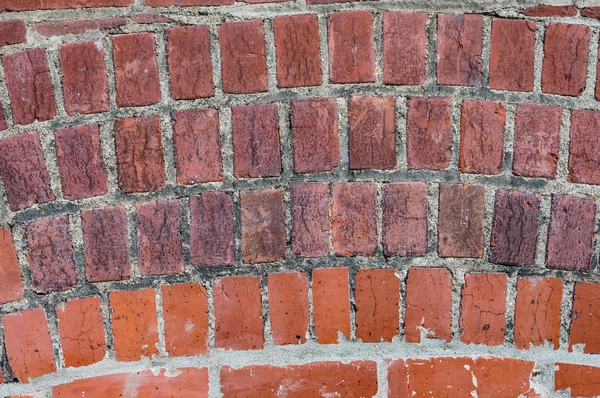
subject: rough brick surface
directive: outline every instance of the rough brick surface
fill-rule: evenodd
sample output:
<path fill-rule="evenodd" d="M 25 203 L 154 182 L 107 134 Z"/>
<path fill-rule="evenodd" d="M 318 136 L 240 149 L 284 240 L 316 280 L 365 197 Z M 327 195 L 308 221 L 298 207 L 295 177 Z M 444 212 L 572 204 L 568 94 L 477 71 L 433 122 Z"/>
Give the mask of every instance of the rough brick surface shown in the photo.
<path fill-rule="evenodd" d="M 355 281 L 355 308 L 356 338 L 364 342 L 378 342 L 382 341 L 391 342 L 393 337 L 399 334 L 400 279 L 393 270 L 358 270 Z"/>
<path fill-rule="evenodd" d="M 74 20 L 44 23 L 40 23 L 33 25 L 33 29 L 42 36 L 50 37 L 70 34 L 77 35 L 82 34 L 88 31 L 97 30 L 109 30 L 117 28 L 126 24 L 126 19 L 122 18 L 101 18 L 103 19 L 83 20 Z"/>
<path fill-rule="evenodd" d="M 2 0 L 0 3 L 0 10 L 5 11 L 23 11 L 43 9 L 77 8 L 104 7 L 124 7 L 132 4 L 134 0 L 53 0 L 25 0 L 21 1 L 7 0 Z"/>
<path fill-rule="evenodd" d="M 27 32 L 25 23 L 21 20 L 10 20 L 0 22 L 0 47 L 15 44 L 21 43 L 26 41 L 26 34 Z"/>
<path fill-rule="evenodd" d="M 329 214 L 329 186 L 325 183 L 295 183 L 291 185 L 292 203 L 292 227 L 293 243 L 292 250 L 295 255 L 306 257 L 320 257 L 329 254 L 330 227 Z"/>
<path fill-rule="evenodd" d="M 348 268 L 322 268 L 313 270 L 312 277 L 312 298 L 314 318 L 314 324 L 317 342 L 321 344 L 337 344 L 340 336 L 347 339 L 350 337 L 350 305 L 348 272 Z"/>
<path fill-rule="evenodd" d="M 448 85 L 475 86 L 482 86 L 482 77 L 483 19 L 481 15 L 438 15 L 437 54 L 438 58 L 437 69 L 437 84 Z"/>
<path fill-rule="evenodd" d="M 427 14 L 421 13 L 386 12 L 383 16 L 383 83 L 398 85 L 416 85 L 423 84 L 427 80 L 426 73 L 427 33 L 426 35 Z"/>
<path fill-rule="evenodd" d="M 575 110 L 571 113 L 571 125 L 569 155 L 569 172 L 568 181 L 576 183 L 600 185 L 600 112 L 595 111 Z"/>
<path fill-rule="evenodd" d="M 574 345 L 582 345 L 584 353 L 600 354 L 600 283 L 578 282 L 575 286 L 573 302 L 572 318 L 569 333 L 570 340 L 569 351 L 572 351 Z"/>
<path fill-rule="evenodd" d="M 291 273 L 282 273 L 270 275 L 268 281 L 269 306 L 271 325 L 271 329 L 274 345 L 304 344 L 307 340 L 309 327 L 308 282 L 306 273 L 295 272 Z"/>
<path fill-rule="evenodd" d="M 374 255 L 377 247 L 376 193 L 376 185 L 368 183 L 340 183 L 332 185 L 332 223 L 333 245 L 335 252 L 342 256 L 369 256 Z"/>
<path fill-rule="evenodd" d="M 526 8 L 523 12 L 526 16 L 541 17 L 560 17 L 575 16 L 577 13 L 577 6 L 573 5 L 557 6 L 540 4 L 538 5 Z"/>
<path fill-rule="evenodd" d="M 24 293 L 23 284 L 21 278 L 21 274 L 11 232 L 7 226 L 0 228 L 0 304 L 3 304 L 21 299 Z"/>
<path fill-rule="evenodd" d="M 570 390 L 572 396 L 586 397 L 592 397 L 600 395 L 600 385 L 598 381 L 600 377 L 600 367 L 589 366 L 566 363 L 557 363 L 556 366 L 554 381 L 555 379 L 555 390 L 563 390 L 570 389 Z"/>
<path fill-rule="evenodd" d="M 3 109 L 0 109 L 0 131 L 6 130 L 8 127 L 5 113 Z"/>
<path fill-rule="evenodd" d="M 587 7 L 582 9 L 581 12 L 581 16 L 587 17 L 590 18 L 600 19 L 600 6 L 596 7 Z"/>

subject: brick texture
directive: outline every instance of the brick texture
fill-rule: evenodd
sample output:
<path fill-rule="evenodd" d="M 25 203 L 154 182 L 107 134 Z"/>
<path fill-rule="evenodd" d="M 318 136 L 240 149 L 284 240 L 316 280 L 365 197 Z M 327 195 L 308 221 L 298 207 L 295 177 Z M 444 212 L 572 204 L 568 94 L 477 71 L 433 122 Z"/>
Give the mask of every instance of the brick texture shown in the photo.
<path fill-rule="evenodd" d="M 570 390 L 572 396 L 590 397 L 600 395 L 600 387 L 597 382 L 597 381 L 600 376 L 600 367 L 582 365 L 566 363 L 557 363 L 556 366 L 554 381 L 555 379 L 555 390 L 563 390 L 570 389 Z"/>
<path fill-rule="evenodd" d="M 0 304 L 3 304 L 21 299 L 24 293 L 23 283 L 21 279 L 21 274 L 11 232 L 7 226 L 0 228 Z"/>
<path fill-rule="evenodd" d="M 57 0 L 53 1 L 43 0 L 26 0 L 22 1 L 2 0 L 0 3 L 0 10 L 5 11 L 23 11 L 43 9 L 77 8 L 104 7 L 124 7 L 132 4 L 134 0 Z"/>
<path fill-rule="evenodd" d="M 26 42 L 26 37 L 27 29 L 24 21 L 20 20 L 9 20 L 0 22 L 0 47 Z"/>
<path fill-rule="evenodd" d="M 577 8 L 575 5 L 557 6 L 548 5 L 540 4 L 540 5 L 529 7 L 524 10 L 523 13 L 528 16 L 539 17 L 562 17 L 575 16 L 577 13 Z"/>
<path fill-rule="evenodd" d="M 483 29 L 483 18 L 479 15 L 455 15 L 438 15 L 438 24 L 437 53 L 438 57 L 437 72 L 437 80 L 439 84 L 446 85 L 469 86 L 482 86 L 482 57 L 483 39 L 482 35 Z"/>
<path fill-rule="evenodd" d="M 295 272 L 293 273 L 282 273 L 270 275 L 268 281 L 269 306 L 271 322 L 271 330 L 273 337 L 274 345 L 304 344 L 307 340 L 309 329 L 308 284 L 307 276 L 305 273 Z"/>
<path fill-rule="evenodd" d="M 374 184 L 366 183 L 341 183 L 332 185 L 332 222 L 333 246 L 336 253 L 342 256 L 369 256 L 374 255 L 377 247 L 376 193 L 376 188 Z"/>
<path fill-rule="evenodd" d="M 359 270 L 355 279 L 356 337 L 364 342 L 378 342 L 382 341 L 391 342 L 393 337 L 399 335 L 399 313 L 400 291 L 400 280 L 393 270 Z"/>
<path fill-rule="evenodd" d="M 426 32 L 427 14 L 419 13 L 385 12 L 383 16 L 383 83 L 398 85 L 418 85 L 426 82 L 426 69 L 427 37 Z"/>
<path fill-rule="evenodd" d="M 314 323 L 317 342 L 321 344 L 337 344 L 340 337 L 348 339 L 350 336 L 350 301 L 348 283 L 348 268 L 321 268 L 313 270 L 312 277 L 312 284 Z"/>
<path fill-rule="evenodd" d="M 569 148 L 569 174 L 568 178 L 569 182 L 588 184 L 600 185 L 600 112 L 594 111 L 574 110 L 571 115 L 570 147 Z"/>
<path fill-rule="evenodd" d="M 77 35 L 90 31 L 99 30 L 101 31 L 110 30 L 120 27 L 126 24 L 126 19 L 122 18 L 100 18 L 102 19 L 84 20 L 74 20 L 44 23 L 40 23 L 33 25 L 33 29 L 42 36 L 50 37 L 70 34 Z"/>
<path fill-rule="evenodd" d="M 306 257 L 318 257 L 327 255 L 329 252 L 330 228 L 329 213 L 329 186 L 325 183 L 294 183 L 291 188 L 292 192 L 292 225 L 293 243 L 292 250 L 295 255 Z"/>
<path fill-rule="evenodd" d="M 569 333 L 570 341 L 569 351 L 572 351 L 574 345 L 581 345 L 583 353 L 589 353 L 596 354 L 600 353 L 600 329 L 599 325 L 600 319 L 600 284 L 587 282 L 578 282 L 575 286 L 573 302 L 573 310 Z"/>

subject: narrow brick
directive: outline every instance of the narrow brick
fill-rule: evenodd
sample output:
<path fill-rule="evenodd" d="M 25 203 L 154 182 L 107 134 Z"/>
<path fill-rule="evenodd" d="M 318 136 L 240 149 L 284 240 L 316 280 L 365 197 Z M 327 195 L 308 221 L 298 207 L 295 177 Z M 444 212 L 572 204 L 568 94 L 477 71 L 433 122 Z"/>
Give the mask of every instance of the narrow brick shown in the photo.
<path fill-rule="evenodd" d="M 573 5 L 559 5 L 557 6 L 540 4 L 538 5 L 526 8 L 523 12 L 526 16 L 539 17 L 571 17 L 577 15 L 577 6 Z"/>
<path fill-rule="evenodd" d="M 329 188 L 327 183 L 294 183 L 292 186 L 292 233 L 293 237 L 292 250 L 295 255 L 306 257 L 320 257 L 329 254 Z"/>
<path fill-rule="evenodd" d="M 598 381 L 600 378 L 600 367 L 589 366 L 569 363 L 556 363 L 555 366 L 554 381 L 555 379 L 554 389 L 558 391 L 570 389 L 571 396 L 590 397 L 600 396 L 600 385 Z"/>
<path fill-rule="evenodd" d="M 0 22 L 0 47 L 16 44 L 22 43 L 26 41 L 26 37 L 27 29 L 24 21 L 20 20 L 8 20 Z"/>
<path fill-rule="evenodd" d="M 350 306 L 348 268 L 319 268 L 312 271 L 312 296 L 314 324 L 316 339 L 319 344 L 337 344 L 340 337 L 350 339 Z"/>
<path fill-rule="evenodd" d="M 24 290 L 18 261 L 15 250 L 12 235 L 9 227 L 0 227 L 0 304 L 8 303 L 23 298 Z"/>
<path fill-rule="evenodd" d="M 23 0 L 25 1 L 2 0 L 0 3 L 0 11 L 29 11 L 66 8 L 80 8 L 103 7 L 124 7 L 132 4 L 134 0 L 50 0 Z"/>
<path fill-rule="evenodd" d="M 182 6 L 216 6 L 229 5 L 234 4 L 235 0 L 145 0 L 146 5 L 154 7 L 175 6 L 181 7 Z"/>
<path fill-rule="evenodd" d="M 438 15 L 437 46 L 437 83 L 444 85 L 467 86 L 482 86 L 483 17 L 479 15 L 465 15 L 459 14 L 449 15 Z"/>
<path fill-rule="evenodd" d="M 0 131 L 6 130 L 8 127 L 6 117 L 4 110 L 0 108 Z"/>
<path fill-rule="evenodd" d="M 127 20 L 124 18 L 99 18 L 101 19 L 81 20 L 74 20 L 40 23 L 33 25 L 33 29 L 39 34 L 47 37 L 67 35 L 71 34 L 75 35 L 79 35 L 89 31 L 97 30 L 102 31 L 115 29 L 126 24 Z"/>
<path fill-rule="evenodd" d="M 427 79 L 426 74 L 427 37 L 426 30 L 428 15 L 423 13 L 386 12 L 383 15 L 383 83 L 398 85 L 419 85 L 425 83 Z"/>
<path fill-rule="evenodd" d="M 600 354 L 600 283 L 578 282 L 575 286 L 573 302 L 572 316 L 569 334 L 570 340 L 569 351 L 572 352 L 575 345 L 581 345 L 583 353 Z"/>
<path fill-rule="evenodd" d="M 600 112 L 596 111 L 574 110 L 571 114 L 571 125 L 569 155 L 569 170 L 568 181 L 576 183 L 600 185 Z"/>
<path fill-rule="evenodd" d="M 598 62 L 597 65 L 597 69 L 596 71 L 597 75 L 596 82 L 596 86 L 595 97 L 597 101 L 600 101 L 600 62 Z M 600 7 L 598 7 L 599 12 L 598 10 L 599 15 L 598 19 L 600 19 Z M 598 53 L 598 59 L 600 59 L 600 50 Z M 600 44 L 599 47 L 600 49 Z"/>
<path fill-rule="evenodd" d="M 270 320 L 271 330 L 274 344 L 279 345 L 302 344 L 306 342 L 308 337 L 309 329 L 308 288 L 308 282 L 306 273 L 296 272 L 291 273 L 279 273 L 268 276 L 268 287 Z"/>
<path fill-rule="evenodd" d="M 338 183 L 332 185 L 332 220 L 333 242 L 334 249 L 337 254 L 343 256 L 371 256 L 375 255 L 377 247 L 376 192 L 376 184 L 368 183 Z"/>

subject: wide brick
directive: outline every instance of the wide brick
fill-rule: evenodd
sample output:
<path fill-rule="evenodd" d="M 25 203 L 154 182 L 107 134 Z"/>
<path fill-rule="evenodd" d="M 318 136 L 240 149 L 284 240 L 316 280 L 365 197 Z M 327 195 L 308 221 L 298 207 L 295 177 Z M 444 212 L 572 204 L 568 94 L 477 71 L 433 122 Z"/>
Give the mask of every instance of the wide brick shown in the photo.
<path fill-rule="evenodd" d="M 441 257 L 470 257 L 481 258 L 483 254 L 483 241 L 484 205 L 485 187 L 456 184 L 440 184 L 439 200 L 438 252 Z"/>
<path fill-rule="evenodd" d="M 76 8 L 105 7 L 124 7 L 132 4 L 134 0 L 16 0 L 0 0 L 0 11 L 31 11 L 45 9 Z"/>
<path fill-rule="evenodd" d="M 306 343 L 309 331 L 308 284 L 306 273 L 294 272 L 292 273 L 281 273 L 268 276 L 268 289 L 269 301 L 270 321 L 274 344 L 278 345 L 301 344 Z"/>
<path fill-rule="evenodd" d="M 45 374 L 57 372 L 47 318 L 42 308 L 36 308 L 21 312 L 5 315 L 2 319 L 7 360 L 13 374 L 23 383 L 29 383 L 30 378 L 36 378 Z"/>
<path fill-rule="evenodd" d="M 118 178 L 121 191 L 125 193 L 146 192 L 155 191 L 165 186 L 165 176 L 161 134 L 159 117 L 147 117 L 145 118 L 131 118 L 116 120 L 115 125 L 116 158 L 118 165 Z"/>
<path fill-rule="evenodd" d="M 72 20 L 44 23 L 40 23 L 33 25 L 33 29 L 39 34 L 46 37 L 67 35 L 71 34 L 76 35 L 82 34 L 88 31 L 97 30 L 111 30 L 125 25 L 128 21 L 124 18 L 99 18 L 101 19 L 81 20 Z"/>
<path fill-rule="evenodd" d="M 243 263 L 260 263 L 280 261 L 285 259 L 286 251 L 286 232 L 283 203 L 284 199 L 282 190 L 271 189 L 273 190 L 249 191 L 241 191 L 240 196 L 241 203 L 242 245 Z"/>
<path fill-rule="evenodd" d="M 144 289 L 136 291 L 114 291 L 110 293 L 110 305 L 111 309 L 113 344 L 116 360 L 125 362 L 138 361 L 144 357 L 151 358 L 159 353 L 157 346 L 159 340 L 155 293 L 154 289 Z"/>
<path fill-rule="evenodd" d="M 291 185 L 292 205 L 292 233 L 293 237 L 292 250 L 295 255 L 306 257 L 320 257 L 329 254 L 330 227 L 329 214 L 329 190 L 328 183 L 294 183 Z"/>
<path fill-rule="evenodd" d="M 470 15 L 454 14 L 452 15 L 438 15 L 437 50 L 438 59 L 437 66 L 437 83 L 444 85 L 471 86 L 482 86 L 482 58 L 483 36 L 483 17 L 479 15 Z"/>
<path fill-rule="evenodd" d="M 177 184 L 192 184 L 223 181 L 221 157 L 221 150 L 218 115 L 216 109 L 199 109 L 174 112 L 173 136 L 177 174 Z"/>
<path fill-rule="evenodd" d="M 596 6 L 598 7 L 587 7 L 583 8 L 580 12 L 581 16 L 590 18 L 599 19 L 600 21 L 600 6 Z"/>
<path fill-rule="evenodd" d="M 86 276 L 87 282 L 100 282 L 129 279 L 131 267 L 129 259 L 128 232 L 128 221 L 126 209 L 122 207 L 106 207 L 94 209 L 86 209 L 81 211 Z"/>
<path fill-rule="evenodd" d="M 490 66 L 489 84 L 491 88 L 501 90 L 524 91 L 533 91 L 534 60 L 535 34 L 536 28 L 535 22 L 527 20 L 507 19 L 494 18 L 492 22 Z"/>
<path fill-rule="evenodd" d="M 443 170 L 448 168 L 452 160 L 452 139 L 451 102 L 450 98 L 409 98 L 407 102 L 408 108 L 406 132 L 406 156 L 408 168 L 422 170 Z"/>
<path fill-rule="evenodd" d="M 172 6 L 179 6 L 177 7 L 186 6 L 214 6 L 229 5 L 234 4 L 235 0 L 145 0 L 146 5 L 155 7 Z"/>
<path fill-rule="evenodd" d="M 490 261 L 497 264 L 524 266 L 533 266 L 537 245 L 538 223 L 540 215 L 539 203 L 540 197 L 533 193 L 506 190 L 502 189 L 496 191 L 493 224 L 490 245 L 492 249 Z"/>
<path fill-rule="evenodd" d="M 63 198 L 70 200 L 74 200 L 103 195 L 108 193 L 107 180 L 102 153 L 98 125 L 94 124 L 89 124 L 62 129 L 55 131 L 56 151 L 62 186 Z"/>
<path fill-rule="evenodd" d="M 59 305 L 56 309 L 58 321 L 58 327 L 64 360 L 66 367 L 77 367 L 90 365 L 103 360 L 107 351 L 107 346 L 105 341 L 101 301 L 99 297 L 89 297 L 87 298 L 77 299 L 68 301 Z"/>
<path fill-rule="evenodd" d="M 467 173 L 496 175 L 501 173 L 503 157 L 503 142 L 506 113 L 504 106 L 500 103 L 481 101 L 464 101 L 462 105 L 461 118 L 460 145 L 460 172 Z"/>
<path fill-rule="evenodd" d="M 319 344 L 337 344 L 340 336 L 346 339 L 350 339 L 350 306 L 348 268 L 319 268 L 312 271 L 312 295 L 314 326 L 316 335 L 316 339 Z"/>
<path fill-rule="evenodd" d="M 194 283 L 189 284 L 165 285 L 161 287 L 162 297 L 162 306 L 164 321 L 165 348 L 169 356 L 190 356 L 208 353 L 209 314 L 206 289 L 200 284 Z"/>
<path fill-rule="evenodd" d="M 319 29 L 317 17 L 313 14 L 285 16 L 276 17 L 273 22 L 275 40 L 277 64 L 277 75 L 278 87 L 286 88 L 291 87 L 316 86 L 321 84 L 322 73 L 319 40 Z"/>
<path fill-rule="evenodd" d="M 264 343 L 260 277 L 228 277 L 215 281 L 213 285 L 216 347 L 231 350 L 252 350 L 263 349 Z"/>
<path fill-rule="evenodd" d="M 166 46 L 170 76 L 171 94 L 174 99 L 193 99 L 214 96 L 213 70 L 212 72 L 209 36 L 209 30 L 207 25 L 174 28 L 167 30 L 167 42 Z"/>
<path fill-rule="evenodd" d="M 153 33 L 137 33 L 125 35 L 112 36 L 116 89 L 116 102 L 118 107 L 131 107 L 155 104 L 160 101 L 160 95 L 158 69 L 155 51 L 155 41 Z"/>
<path fill-rule="evenodd" d="M 68 216 L 60 216 L 43 218 L 27 223 L 25 234 L 27 245 L 27 254 L 30 270 L 31 281 L 34 289 L 41 293 L 49 293 L 66 289 L 77 284 L 77 274 L 70 234 Z"/>
<path fill-rule="evenodd" d="M 460 319 L 460 329 L 461 341 L 467 344 L 482 344 L 490 346 L 500 346 L 504 344 L 504 335 L 506 328 L 506 306 L 507 278 L 506 274 L 482 274 L 465 274 L 465 282 L 462 293 Z"/>
<path fill-rule="evenodd" d="M 99 113 L 108 111 L 110 107 L 103 48 L 100 41 L 94 42 L 74 43 L 67 44 L 60 47 L 60 58 L 65 108 L 68 115 Z"/>
<path fill-rule="evenodd" d="M 594 200 L 590 198 L 579 197 L 564 195 L 553 195 L 552 202 L 551 217 L 549 226 L 546 259 L 546 263 L 549 268 L 558 269 L 589 272 L 591 268 L 595 228 L 596 204 Z"/>
<path fill-rule="evenodd" d="M 596 111 L 574 110 L 571 114 L 571 125 L 569 155 L 569 172 L 568 181 L 576 183 L 600 185 L 600 112 Z"/>
<path fill-rule="evenodd" d="M 0 47 L 9 45 L 22 43 L 26 41 L 26 37 L 27 29 L 24 21 L 20 20 L 8 20 L 0 22 Z"/>
<path fill-rule="evenodd" d="M 21 299 L 24 293 L 23 284 L 21 278 L 21 274 L 10 228 L 6 227 L 0 227 L 0 304 L 3 304 Z"/>
<path fill-rule="evenodd" d="M 369 183 L 338 183 L 332 185 L 332 220 L 333 242 L 334 249 L 337 254 L 343 256 L 371 256 L 375 255 L 378 240 L 377 235 L 376 204 L 377 189 L 375 184 Z"/>
<path fill-rule="evenodd" d="M 330 82 L 335 83 L 354 83 L 375 82 L 375 60 L 373 40 L 373 15 L 366 11 L 335 12 L 328 18 L 328 38 Z"/>
<path fill-rule="evenodd" d="M 191 216 L 190 225 L 190 255 L 192 264 L 199 266 L 234 264 L 236 260 L 235 247 L 235 231 L 233 209 L 233 198 L 224 192 L 207 192 L 200 195 L 190 196 L 190 212 Z"/>
<path fill-rule="evenodd" d="M 332 170 L 338 166 L 340 162 L 337 107 L 335 99 L 311 99 L 313 100 L 292 101 L 292 127 L 294 143 L 294 172 L 299 173 L 326 172 Z"/>
<path fill-rule="evenodd" d="M 265 41 L 262 20 L 255 20 L 225 23 L 219 26 L 219 41 L 221 50 L 222 64 L 223 91 L 227 93 L 235 93 L 240 94 L 247 93 L 266 92 L 268 88 Z"/>
<path fill-rule="evenodd" d="M 569 351 L 573 351 L 573 345 L 582 345 L 584 353 L 600 354 L 600 283 L 578 282 L 575 286 L 573 302 L 572 317 L 569 334 L 570 340 Z"/>
<path fill-rule="evenodd" d="M 241 397 L 254 398 L 275 397 L 277 393 L 295 397 L 368 397 L 375 396 L 378 390 L 377 375 L 377 364 L 373 361 L 354 361 L 349 363 L 335 362 L 316 362 L 299 365 L 291 365 L 284 367 L 278 367 L 270 365 L 253 365 L 237 369 L 227 366 L 222 367 L 220 373 L 221 385 L 221 392 L 225 398 Z"/>
<path fill-rule="evenodd" d="M 257 105 L 239 106 L 232 107 L 232 128 L 234 152 L 234 173 L 236 178 L 275 177 L 281 175 L 281 162 L 277 104 L 261 104 Z"/>
<path fill-rule="evenodd" d="M 182 249 L 180 204 L 178 200 L 171 200 L 167 201 L 155 201 L 136 205 L 137 238 L 138 254 L 138 270 L 143 275 L 154 275 L 175 274 L 183 271 L 184 265 Z"/>
<path fill-rule="evenodd" d="M 557 6 L 540 4 L 538 5 L 526 8 L 523 12 L 526 16 L 541 17 L 569 17 L 576 16 L 577 12 L 577 5 L 561 5 Z"/>
<path fill-rule="evenodd" d="M 423 13 L 386 12 L 383 15 L 383 83 L 399 85 L 419 85 L 425 83 L 427 79 L 426 74 L 427 37 L 426 30 L 428 15 Z"/>
<path fill-rule="evenodd" d="M 57 113 L 53 86 L 50 75 L 46 53 L 44 49 L 39 48 L 25 52 L 7 55 L 2 58 L 4 66 L 5 76 L 13 114 L 13 121 L 17 124 L 30 124 L 36 120 L 41 121 L 49 120 L 55 117 Z"/>
<path fill-rule="evenodd" d="M 559 349 L 563 281 L 558 278 L 552 278 L 533 277 L 529 278 L 521 278 L 517 283 L 517 292 L 515 309 L 514 336 L 515 346 L 519 349 L 528 349 L 532 346 L 542 346 L 547 342 L 551 342 L 555 350 Z"/>
<path fill-rule="evenodd" d="M 442 339 L 449 343 L 452 338 L 451 324 L 452 320 L 452 275 L 447 269 L 439 268 L 410 268 L 406 284 L 406 302 L 405 329 L 406 341 L 412 343 L 421 343 L 422 337 Z"/>
<path fill-rule="evenodd" d="M 349 132 L 349 163 L 351 169 L 393 169 L 396 165 L 396 142 L 395 119 L 395 97 L 382 97 L 351 96 L 348 106 Z"/>
<path fill-rule="evenodd" d="M 600 380 L 600 367 L 589 366 L 569 363 L 555 363 L 554 382 L 554 390 L 565 390 L 570 389 L 571 396 L 584 397 L 595 397 L 600 396 L 600 383 L 597 382 Z"/>

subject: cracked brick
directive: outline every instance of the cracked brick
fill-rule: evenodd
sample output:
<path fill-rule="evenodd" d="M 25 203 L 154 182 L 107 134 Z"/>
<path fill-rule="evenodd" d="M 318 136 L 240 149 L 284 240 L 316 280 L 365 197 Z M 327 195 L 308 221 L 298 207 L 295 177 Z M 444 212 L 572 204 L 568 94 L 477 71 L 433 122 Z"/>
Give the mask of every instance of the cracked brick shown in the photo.
<path fill-rule="evenodd" d="M 444 85 L 469 86 L 482 86 L 483 17 L 479 15 L 447 15 L 438 15 L 437 57 L 437 83 Z"/>

